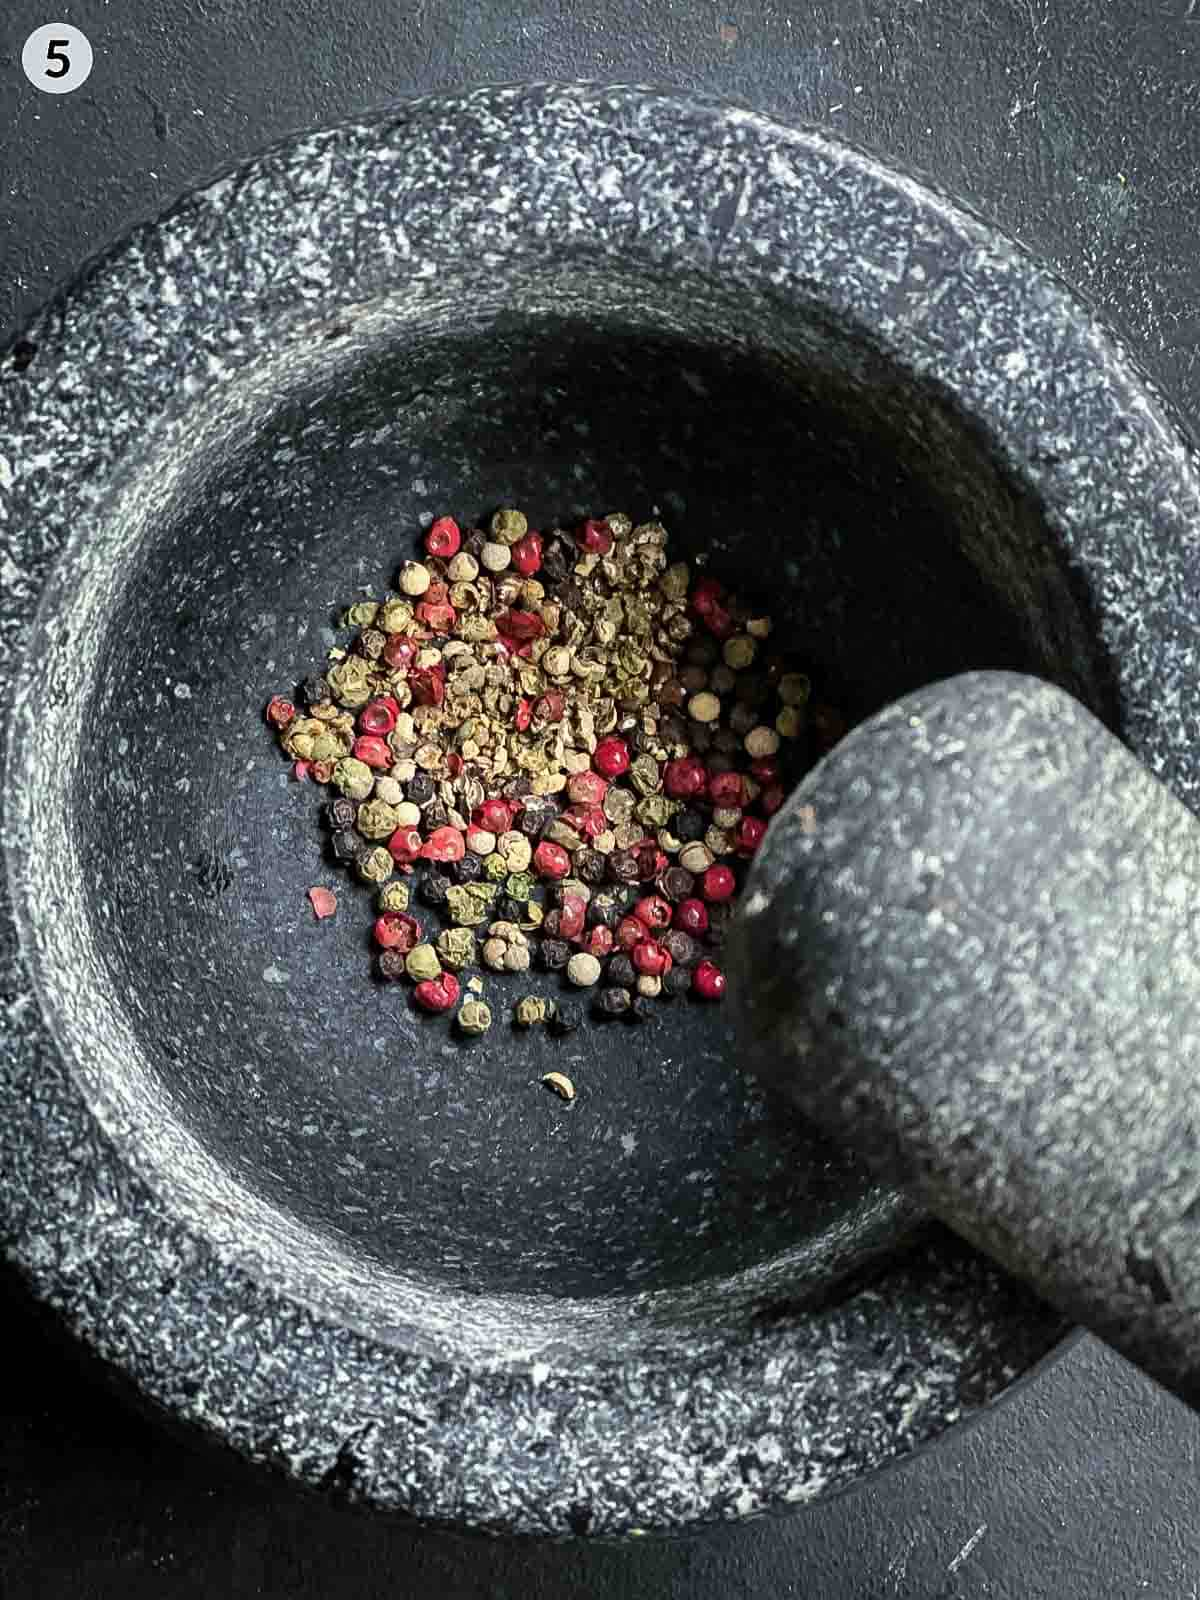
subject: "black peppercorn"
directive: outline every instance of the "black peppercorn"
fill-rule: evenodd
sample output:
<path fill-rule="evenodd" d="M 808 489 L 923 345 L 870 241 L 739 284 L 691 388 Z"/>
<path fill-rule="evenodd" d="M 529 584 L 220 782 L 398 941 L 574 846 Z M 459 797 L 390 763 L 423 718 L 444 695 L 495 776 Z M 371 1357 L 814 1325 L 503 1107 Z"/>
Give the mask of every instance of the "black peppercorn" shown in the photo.
<path fill-rule="evenodd" d="M 623 953 L 617 953 L 610 957 L 605 968 L 604 982 L 609 985 L 614 985 L 630 989 L 636 984 L 637 973 L 630 958 Z"/>
<path fill-rule="evenodd" d="M 685 654 L 685 659 L 689 664 L 707 667 L 717 664 L 720 654 L 720 647 L 712 635 L 700 634 L 691 640 Z"/>
<path fill-rule="evenodd" d="M 695 941 L 685 932 L 679 929 L 672 929 L 661 936 L 660 942 L 671 957 L 676 967 L 686 967 L 692 964 L 698 959 L 699 951 Z"/>
<path fill-rule="evenodd" d="M 447 824 L 449 819 L 448 807 L 439 799 L 433 798 L 423 808 L 422 827 L 428 830 L 432 830 Z"/>
<path fill-rule="evenodd" d="M 428 805 L 433 799 L 436 792 L 436 786 L 432 777 L 427 773 L 419 771 L 405 784 L 405 796 L 408 801 L 420 807 Z"/>
<path fill-rule="evenodd" d="M 532 782 L 528 777 L 518 776 L 507 781 L 503 786 L 502 793 L 505 798 L 516 800 L 522 800 L 532 795 Z"/>
<path fill-rule="evenodd" d="M 662 982 L 661 997 L 667 1000 L 673 1000 L 687 995 L 691 988 L 692 981 L 690 972 L 679 966 L 675 966 L 663 977 Z"/>
<path fill-rule="evenodd" d="M 654 1003 L 651 998 L 638 994 L 631 996 L 630 1004 L 625 1013 L 625 1020 L 635 1023 L 644 1023 L 653 1020 L 655 1013 Z"/>
<path fill-rule="evenodd" d="M 576 1031 L 582 1023 L 582 1007 L 574 1002 L 559 1001 L 549 1019 L 547 1024 L 549 1033 L 556 1037 L 564 1037 Z"/>
<path fill-rule="evenodd" d="M 624 1015 L 630 1009 L 632 997 L 628 988 L 610 987 L 602 990 L 594 1002 L 596 1013 L 603 1019 L 610 1019 Z"/>
<path fill-rule="evenodd" d="M 565 968 L 573 952 L 571 946 L 565 941 L 550 937 L 542 940 L 539 949 L 542 964 L 549 970 L 561 970 Z"/>
<path fill-rule="evenodd" d="M 460 860 L 447 865 L 447 873 L 455 884 L 461 885 L 480 880 L 483 870 L 483 862 L 481 857 L 474 852 L 467 851 Z"/>
<path fill-rule="evenodd" d="M 612 851 L 608 856 L 607 867 L 609 876 L 617 883 L 633 883 L 639 880 L 639 865 L 637 853 L 630 849 Z"/>
<path fill-rule="evenodd" d="M 464 531 L 461 548 L 478 562 L 480 558 L 485 543 L 489 542 L 488 536 L 484 531 L 477 528 L 471 528 Z"/>
<path fill-rule="evenodd" d="M 692 754 L 707 755 L 711 747 L 712 735 L 707 727 L 698 723 L 693 723 L 690 730 L 689 739 Z"/>
<path fill-rule="evenodd" d="M 527 838 L 538 838 L 544 830 L 559 813 L 559 806 L 549 797 L 535 797 L 526 804 L 517 819 L 516 826 Z"/>
<path fill-rule="evenodd" d="M 500 896 L 495 904 L 495 920 L 519 924 L 525 917 L 527 903 L 506 894 Z"/>
<path fill-rule="evenodd" d="M 380 954 L 378 962 L 378 969 L 381 976 L 386 979 L 394 981 L 404 978 L 406 974 L 406 958 L 404 953 L 393 949 L 385 949 Z"/>
<path fill-rule="evenodd" d="M 449 890 L 452 886 L 451 879 L 441 872 L 428 871 L 422 881 L 419 892 L 422 903 L 431 907 L 440 907 L 447 904 Z"/>
<path fill-rule="evenodd" d="M 586 909 L 585 918 L 587 926 L 593 927 L 603 926 L 615 930 L 624 913 L 625 897 L 606 892 L 593 896 Z"/>
<path fill-rule="evenodd" d="M 327 803 L 322 809 L 322 818 L 326 826 L 335 831 L 342 831 L 353 827 L 357 816 L 358 806 L 356 802 L 346 797 L 338 797 Z"/>
<path fill-rule="evenodd" d="M 591 887 L 603 883 L 607 874 L 607 864 L 603 853 L 588 847 L 583 847 L 576 852 L 573 858 L 574 875 Z"/>
<path fill-rule="evenodd" d="M 703 839 L 709 825 L 705 815 L 696 808 L 685 807 L 676 814 L 670 825 L 672 832 L 683 843 L 695 842 Z"/>
<path fill-rule="evenodd" d="M 304 680 L 301 691 L 304 701 L 310 708 L 327 702 L 331 698 L 330 689 L 327 681 L 321 674 L 312 674 Z"/>
<path fill-rule="evenodd" d="M 713 748 L 727 754 L 741 753 L 743 746 L 742 738 L 735 732 L 728 728 L 718 728 L 713 735 Z"/>
<path fill-rule="evenodd" d="M 544 583 L 555 585 L 566 583 L 574 566 L 575 554 L 561 538 L 553 538 L 545 544 L 540 575 Z"/>
<path fill-rule="evenodd" d="M 661 894 L 672 902 L 679 902 L 692 896 L 695 884 L 694 875 L 681 866 L 672 865 L 659 875 L 657 886 Z"/>
<path fill-rule="evenodd" d="M 560 931 L 561 921 L 561 911 L 557 908 L 553 908 L 544 915 L 541 927 L 542 937 L 556 941 Z"/>
<path fill-rule="evenodd" d="M 332 856 L 340 864 L 349 864 L 354 861 L 360 849 L 364 847 L 365 841 L 353 829 L 341 829 L 331 834 L 330 845 Z"/>
<path fill-rule="evenodd" d="M 704 940 L 712 949 L 721 949 L 735 914 L 735 906 L 729 902 L 711 904 L 708 909 L 709 925 Z"/>

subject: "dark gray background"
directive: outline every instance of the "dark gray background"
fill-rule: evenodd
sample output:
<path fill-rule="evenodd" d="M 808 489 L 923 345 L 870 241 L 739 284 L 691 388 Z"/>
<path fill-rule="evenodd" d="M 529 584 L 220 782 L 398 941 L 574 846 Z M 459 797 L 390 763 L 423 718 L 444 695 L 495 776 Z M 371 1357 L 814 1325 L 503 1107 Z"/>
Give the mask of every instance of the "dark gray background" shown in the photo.
<path fill-rule="evenodd" d="M 5 0 L 0 18 L 0 330 L 11 329 L 87 256 L 224 164 L 274 138 L 409 94 L 492 80 L 558 76 L 639 79 L 701 87 L 790 119 L 815 121 L 936 178 L 1057 265 L 1127 339 L 1194 428 L 1200 419 L 1200 272 L 1193 223 L 1200 194 L 1200 4 L 1195 0 L 890 0 L 833 0 L 821 5 L 661 0 L 597 5 L 420 0 L 110 0 Z M 107 1393 L 87 1366 L 51 1340 L 10 1282 L 0 1277 L 9 1359 L 0 1370 L 0 1597 L 5 1600 L 111 1597 L 489 1597 L 818 1597 L 822 1600 L 976 1597 L 1200 1600 L 1200 1426 L 1195 1418 L 1089 1339 L 1080 1341 L 993 1413 L 847 1495 L 784 1520 L 617 1548 L 500 1545 L 435 1536 L 325 1507 L 167 1435 Z M 38 94 L 19 71 L 23 38 L 46 20 L 82 26 L 97 53 L 90 82 L 65 98 Z"/>

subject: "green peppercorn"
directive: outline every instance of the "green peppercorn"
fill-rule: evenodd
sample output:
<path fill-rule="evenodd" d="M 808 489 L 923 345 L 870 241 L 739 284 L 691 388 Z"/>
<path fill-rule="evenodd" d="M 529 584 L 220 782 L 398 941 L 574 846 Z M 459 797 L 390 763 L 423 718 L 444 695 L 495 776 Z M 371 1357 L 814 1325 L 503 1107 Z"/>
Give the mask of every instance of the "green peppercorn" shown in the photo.
<path fill-rule="evenodd" d="M 678 803 L 664 795 L 656 793 L 645 796 L 639 803 L 636 810 L 637 819 L 648 829 L 657 829 L 666 825 L 678 808 Z"/>
<path fill-rule="evenodd" d="M 337 761 L 332 775 L 335 786 L 346 796 L 355 800 L 365 799 L 371 792 L 374 782 L 374 775 L 371 768 L 365 763 L 352 757 L 347 757 Z"/>
<path fill-rule="evenodd" d="M 497 852 L 483 859 L 483 875 L 485 879 L 497 885 L 509 876 L 509 869 L 504 858 Z"/>
<path fill-rule="evenodd" d="M 453 971 L 460 971 L 473 963 L 477 957 L 476 938 L 468 927 L 454 927 L 441 931 L 436 942 L 436 951 L 443 966 Z"/>
<path fill-rule="evenodd" d="M 344 616 L 344 625 L 348 627 L 366 627 L 375 622 L 380 609 L 378 603 L 372 602 L 357 602 L 348 608 Z"/>
<path fill-rule="evenodd" d="M 366 838 L 373 841 L 389 838 L 396 830 L 399 825 L 395 807 L 377 798 L 371 798 L 359 807 L 356 823 L 357 829 Z"/>
<path fill-rule="evenodd" d="M 524 931 L 533 931 L 539 929 L 542 925 L 545 913 L 541 904 L 535 900 L 530 899 L 523 904 L 518 921 Z"/>
<path fill-rule="evenodd" d="M 514 900 L 522 902 L 527 901 L 531 898 L 537 887 L 537 880 L 535 876 L 527 872 L 514 872 L 507 879 L 505 883 L 505 893 Z"/>
<path fill-rule="evenodd" d="M 551 1002 L 541 997 L 529 995 L 519 999 L 514 1008 L 514 1016 L 516 1024 L 522 1027 L 529 1027 L 546 1022 L 551 1010 Z"/>
<path fill-rule="evenodd" d="M 406 973 L 415 982 L 434 980 L 441 975 L 442 969 L 436 950 L 432 944 L 424 943 L 414 947 L 406 956 Z"/>
<path fill-rule="evenodd" d="M 447 908 L 451 919 L 456 925 L 470 927 L 479 925 L 488 918 L 492 902 L 495 897 L 495 886 L 481 882 L 452 886 L 447 892 Z"/>
<path fill-rule="evenodd" d="M 490 530 L 495 540 L 503 545 L 512 546 L 525 536 L 528 530 L 528 522 L 524 514 L 518 510 L 505 508 L 497 511 L 491 519 Z"/>
<path fill-rule="evenodd" d="M 374 621 L 383 632 L 390 634 L 407 631 L 413 623 L 414 615 L 412 603 L 397 599 L 384 603 Z"/>
<path fill-rule="evenodd" d="M 492 1013 L 488 1005 L 480 999 L 468 999 L 462 1005 L 456 1019 L 460 1031 L 468 1036 L 478 1036 L 487 1032 L 492 1025 Z"/>
<path fill-rule="evenodd" d="M 362 846 L 355 858 L 355 869 L 359 877 L 365 882 L 377 884 L 384 884 L 393 875 L 394 861 L 387 849 L 381 846 L 370 847 Z"/>
<path fill-rule="evenodd" d="M 350 709 L 358 709 L 365 705 L 371 696 L 370 676 L 371 665 L 361 657 L 349 656 L 330 669 L 326 676 L 332 693 L 338 703 Z"/>
<path fill-rule="evenodd" d="M 407 883 L 396 881 L 387 884 L 380 890 L 376 900 L 379 912 L 407 912 L 410 904 L 410 891 Z"/>

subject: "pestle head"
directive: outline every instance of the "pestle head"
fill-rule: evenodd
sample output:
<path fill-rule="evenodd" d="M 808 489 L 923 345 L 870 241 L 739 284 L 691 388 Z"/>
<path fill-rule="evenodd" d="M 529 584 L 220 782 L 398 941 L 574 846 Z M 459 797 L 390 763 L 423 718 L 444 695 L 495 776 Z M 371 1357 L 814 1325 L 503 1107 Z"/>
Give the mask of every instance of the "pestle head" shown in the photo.
<path fill-rule="evenodd" d="M 1200 1098 L 1200 825 L 1088 710 L 1054 686 L 1018 674 L 981 672 L 949 680 L 907 697 L 858 727 L 811 772 L 767 834 L 748 887 L 730 951 L 731 986 L 752 1070 L 782 1086 L 801 1109 L 959 1232 L 1182 1392 L 1200 1393 Z"/>

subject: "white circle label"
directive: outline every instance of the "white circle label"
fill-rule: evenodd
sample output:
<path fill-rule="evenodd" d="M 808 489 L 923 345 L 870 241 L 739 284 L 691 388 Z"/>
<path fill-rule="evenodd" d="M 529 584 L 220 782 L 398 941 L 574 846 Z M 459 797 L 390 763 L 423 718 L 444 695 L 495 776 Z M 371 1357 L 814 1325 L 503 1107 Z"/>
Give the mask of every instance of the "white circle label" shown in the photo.
<path fill-rule="evenodd" d="M 68 24 L 50 23 L 38 27 L 28 36 L 22 50 L 21 61 L 26 77 L 38 89 L 51 94 L 65 94 L 79 88 L 89 77 L 93 64 L 92 46 L 83 31 Z"/>

